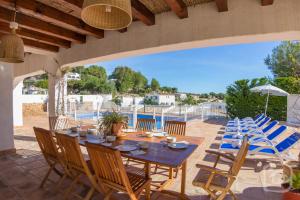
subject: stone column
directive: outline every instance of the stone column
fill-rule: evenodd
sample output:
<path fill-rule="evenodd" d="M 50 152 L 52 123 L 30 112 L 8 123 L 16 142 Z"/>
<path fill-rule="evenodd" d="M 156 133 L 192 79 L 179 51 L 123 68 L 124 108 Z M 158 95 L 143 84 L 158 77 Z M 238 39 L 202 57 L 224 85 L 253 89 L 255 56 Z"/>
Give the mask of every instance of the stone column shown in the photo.
<path fill-rule="evenodd" d="M 16 126 L 23 126 L 23 106 L 22 97 L 23 81 L 21 81 L 16 83 L 15 83 L 13 91 L 13 125 Z"/>
<path fill-rule="evenodd" d="M 64 97 L 64 111 L 66 114 L 67 108 L 67 82 L 66 77 L 60 77 L 54 76 L 51 74 L 49 74 L 48 77 L 48 110 L 49 116 L 55 116 L 62 113 L 58 112 L 58 110 L 60 110 L 62 106 L 62 100 Z"/>
<path fill-rule="evenodd" d="M 0 61 L 0 128 L 1 126 L 0 133 L 0 153 L 8 151 L 15 150 L 13 133 L 14 135 L 13 122 L 13 66 L 12 64 L 2 63 Z"/>

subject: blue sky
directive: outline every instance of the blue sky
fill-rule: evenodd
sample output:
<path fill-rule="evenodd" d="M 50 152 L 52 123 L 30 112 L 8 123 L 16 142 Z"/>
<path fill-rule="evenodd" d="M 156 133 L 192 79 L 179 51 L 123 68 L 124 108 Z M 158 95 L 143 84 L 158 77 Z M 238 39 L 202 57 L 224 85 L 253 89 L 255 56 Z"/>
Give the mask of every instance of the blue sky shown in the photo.
<path fill-rule="evenodd" d="M 106 68 L 108 75 L 112 72 L 116 66 L 128 66 L 137 71 L 141 72 L 150 80 L 155 77 L 160 82 L 161 86 L 166 86 L 177 87 L 182 92 L 204 93 L 209 92 L 225 92 L 227 87 L 236 80 L 243 79 L 248 79 L 260 77 L 272 77 L 272 75 L 264 63 L 264 58 L 271 53 L 272 49 L 280 43 L 278 42 L 267 42 L 263 43 L 247 44 L 214 47 L 193 49 L 140 56 L 136 57 L 131 57 L 110 61 L 97 63 L 97 64 Z"/>

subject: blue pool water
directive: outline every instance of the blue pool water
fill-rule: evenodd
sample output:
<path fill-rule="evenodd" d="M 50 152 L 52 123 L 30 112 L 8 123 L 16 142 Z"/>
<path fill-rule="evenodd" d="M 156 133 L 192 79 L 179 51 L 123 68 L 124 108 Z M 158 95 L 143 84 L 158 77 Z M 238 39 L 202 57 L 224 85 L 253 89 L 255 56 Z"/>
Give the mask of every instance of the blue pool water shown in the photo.
<path fill-rule="evenodd" d="M 97 112 L 93 113 L 89 113 L 81 114 L 77 114 L 77 118 L 78 120 L 85 119 L 92 119 L 97 117 Z M 165 115 L 164 120 L 171 120 L 184 121 L 184 119 L 179 117 L 166 116 Z M 155 116 L 157 128 L 160 129 L 162 124 L 162 120 L 161 116 Z M 125 116 L 128 116 L 129 120 L 128 126 L 133 126 L 133 114 L 128 113 L 124 113 Z M 153 117 L 152 115 L 138 114 L 137 117 L 139 119 L 152 119 Z M 100 113 L 101 116 L 104 113 Z"/>

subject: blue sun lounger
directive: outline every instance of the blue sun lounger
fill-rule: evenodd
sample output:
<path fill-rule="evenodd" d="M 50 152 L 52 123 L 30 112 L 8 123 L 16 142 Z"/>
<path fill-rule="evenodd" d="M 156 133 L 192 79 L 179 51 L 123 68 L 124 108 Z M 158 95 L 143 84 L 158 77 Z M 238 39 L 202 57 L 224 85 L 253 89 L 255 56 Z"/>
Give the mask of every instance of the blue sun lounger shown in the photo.
<path fill-rule="evenodd" d="M 294 132 L 294 133 L 279 143 L 275 145 L 274 143 L 270 142 L 265 142 L 266 146 L 254 145 L 250 145 L 249 148 L 248 154 L 259 155 L 265 155 L 279 158 L 282 163 L 284 159 L 288 159 L 288 150 L 294 146 L 295 144 L 299 142 L 300 138 L 300 133 L 296 132 Z M 229 143 L 224 143 L 220 145 L 220 151 L 227 152 L 237 152 L 239 149 L 239 145 L 237 145 Z"/>
<path fill-rule="evenodd" d="M 275 139 L 278 135 L 284 132 L 287 128 L 286 126 L 281 126 L 275 130 L 273 132 L 269 133 L 275 126 L 279 124 L 279 122 L 277 121 L 273 121 L 261 131 L 256 131 L 258 130 L 251 131 L 245 134 L 225 134 L 223 137 L 223 141 L 228 141 L 233 140 L 240 139 L 245 135 L 247 134 L 249 137 L 250 138 L 254 137 L 261 138 L 266 138 L 268 135 L 271 139 L 271 140 Z"/>

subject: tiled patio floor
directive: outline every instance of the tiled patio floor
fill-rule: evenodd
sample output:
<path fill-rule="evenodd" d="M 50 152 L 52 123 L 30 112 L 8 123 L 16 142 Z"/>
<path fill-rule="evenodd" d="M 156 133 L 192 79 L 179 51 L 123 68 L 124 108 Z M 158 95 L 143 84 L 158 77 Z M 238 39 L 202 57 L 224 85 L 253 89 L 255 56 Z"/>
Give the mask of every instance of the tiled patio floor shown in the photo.
<path fill-rule="evenodd" d="M 39 186 L 41 179 L 45 174 L 48 167 L 40 152 L 33 133 L 32 126 L 35 126 L 47 128 L 47 116 L 38 116 L 36 117 L 29 117 L 25 118 L 25 125 L 22 127 L 15 128 L 15 143 L 17 150 L 17 154 L 4 156 L 0 157 L 0 199 L 13 200 L 36 200 L 41 199 L 45 200 L 62 199 L 62 193 L 53 191 L 55 184 L 48 182 L 44 189 L 40 189 Z M 251 157 L 246 162 L 244 167 L 240 173 L 238 179 L 232 189 L 241 200 L 245 199 L 258 200 L 273 199 L 271 200 L 281 199 L 281 193 L 265 190 L 268 189 L 276 190 L 280 188 L 280 179 L 281 169 L 277 162 L 269 159 L 260 158 L 254 159 Z M 199 163 L 212 165 L 213 157 L 205 155 L 205 149 L 216 149 L 220 140 L 220 134 L 222 134 L 222 125 L 225 121 L 217 120 L 213 120 L 205 123 L 197 120 L 188 123 L 188 127 L 187 134 L 189 135 L 205 137 L 205 141 L 197 150 L 188 161 L 187 189 L 187 195 L 192 199 L 208 199 L 205 192 L 199 188 L 193 186 L 192 181 L 198 171 L 194 164 Z M 175 182 L 170 188 L 170 190 L 179 191 L 180 185 L 180 173 Z M 164 195 L 159 195 L 158 199 L 177 199 L 172 197 Z M 58 177 L 54 173 L 51 178 L 56 181 Z M 219 167 L 224 168 L 229 167 L 224 163 Z M 102 199 L 99 195 L 92 199 Z M 66 181 L 65 185 L 69 184 Z"/>

